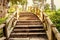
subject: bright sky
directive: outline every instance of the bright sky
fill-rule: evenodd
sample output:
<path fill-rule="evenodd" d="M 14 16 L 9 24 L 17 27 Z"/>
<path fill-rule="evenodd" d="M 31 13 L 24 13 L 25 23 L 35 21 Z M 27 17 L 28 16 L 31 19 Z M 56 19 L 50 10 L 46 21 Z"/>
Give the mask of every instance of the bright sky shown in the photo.
<path fill-rule="evenodd" d="M 54 0 L 54 4 L 55 4 L 57 9 L 60 8 L 60 0 Z M 50 5 L 51 1 L 51 0 L 47 0 L 47 1 Z"/>
<path fill-rule="evenodd" d="M 60 8 L 60 0 L 54 0 L 54 4 L 55 4 L 57 9 Z M 32 0 L 28 0 L 28 6 L 32 6 L 33 3 Z M 48 2 L 50 5 L 51 1 L 52 0 L 47 0 L 47 4 Z"/>
<path fill-rule="evenodd" d="M 28 6 L 32 6 L 33 3 L 32 0 L 28 0 Z"/>
<path fill-rule="evenodd" d="M 56 7 L 59 8 L 60 8 L 60 0 L 55 0 Z"/>

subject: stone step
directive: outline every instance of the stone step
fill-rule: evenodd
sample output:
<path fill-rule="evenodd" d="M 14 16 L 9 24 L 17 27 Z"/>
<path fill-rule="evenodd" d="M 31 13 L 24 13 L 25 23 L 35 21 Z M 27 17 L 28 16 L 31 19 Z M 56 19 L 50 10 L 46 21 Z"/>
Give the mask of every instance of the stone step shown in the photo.
<path fill-rule="evenodd" d="M 13 32 L 11 33 L 10 38 L 9 38 L 10 40 L 41 40 L 42 39 L 45 40 L 45 39 L 42 38 L 47 38 L 47 36 L 43 26 L 44 27 L 42 23 L 36 15 L 29 12 L 20 12 L 18 20 L 17 21 L 15 28 L 13 29 Z M 34 37 L 38 37 L 41 38 L 41 39 L 29 39 Z M 27 39 L 25 39 L 26 37 Z M 28 37 L 30 37 L 28 38 Z M 22 38 L 22 39 L 21 39 Z M 47 39 L 46 40 L 47 40 Z"/>
<path fill-rule="evenodd" d="M 14 31 L 11 33 L 36 33 L 40 32 L 44 33 L 45 31 L 46 30 L 42 31 Z"/>
<path fill-rule="evenodd" d="M 15 30 L 13 32 L 17 33 L 21 32 L 25 33 L 23 32 L 45 32 L 45 30 L 43 29 L 35 29 L 37 30 L 33 29 L 28 30 L 30 29 L 14 29 Z"/>
<path fill-rule="evenodd" d="M 38 25 L 42 24 L 41 21 L 37 20 L 33 21 L 35 20 L 32 21 L 32 20 L 27 21 L 29 20 L 22 21 L 24 20 L 20 21 L 16 21 L 18 22 L 15 24 L 20 25 L 35 25 L 33 24 Z"/>
<path fill-rule="evenodd" d="M 39 20 L 17 20 L 17 22 L 42 22 Z"/>
<path fill-rule="evenodd" d="M 47 34 L 44 32 L 36 32 L 38 33 L 34 32 L 29 32 L 25 33 L 13 33 L 10 35 L 39 35 L 37 34 L 42 35 Z"/>
<path fill-rule="evenodd" d="M 33 13 L 29 12 L 20 12 L 20 16 L 22 14 L 23 15 L 24 14 L 29 15 L 27 14 L 35 15 Z"/>
<path fill-rule="evenodd" d="M 16 27 L 13 29 L 43 29 L 44 27 L 42 26 L 38 27 L 40 26 L 34 27 L 35 26 L 28 27 L 24 26 L 26 27 L 23 26 L 19 26 L 21 27 Z"/>
<path fill-rule="evenodd" d="M 18 16 L 20 17 L 26 17 L 24 16 L 29 17 L 29 16 L 32 17 L 37 17 L 34 15 L 29 15 L 31 14 L 25 15 L 27 14 L 23 15 L 25 14 Z"/>
<path fill-rule="evenodd" d="M 8 40 L 49 40 L 47 38 L 41 37 L 30 38 L 26 37 L 28 38 L 11 38 Z"/>
<path fill-rule="evenodd" d="M 32 17 L 30 16 L 31 17 L 26 16 L 23 16 L 18 18 L 20 20 L 38 20 L 40 19 L 36 17 Z"/>
<path fill-rule="evenodd" d="M 44 28 L 43 25 L 16 25 L 14 29 L 43 29 Z"/>
<path fill-rule="evenodd" d="M 9 38 L 9 40 L 29 40 L 29 38 Z"/>
<path fill-rule="evenodd" d="M 46 36 L 46 35 L 45 31 L 43 34 L 42 32 L 34 33 L 33 32 L 31 33 L 27 32 L 29 33 L 12 33 L 10 36 L 10 38 L 22 38 L 33 37 L 42 37 Z"/>
<path fill-rule="evenodd" d="M 40 25 L 40 23 L 17 23 L 17 25 Z"/>
<path fill-rule="evenodd" d="M 36 31 L 41 30 L 45 30 L 43 29 L 14 29 L 14 31 L 28 31 L 26 30 L 31 31 L 38 30 Z"/>
<path fill-rule="evenodd" d="M 40 35 L 39 34 L 37 35 L 11 35 L 10 38 L 25 38 L 30 37 L 28 38 L 33 38 L 37 37 L 37 38 L 39 37 L 42 38 L 40 37 L 45 38 L 43 37 L 47 38 L 46 34 L 42 35 L 44 34 Z"/>
<path fill-rule="evenodd" d="M 14 27 L 43 27 L 43 25 L 17 25 Z"/>

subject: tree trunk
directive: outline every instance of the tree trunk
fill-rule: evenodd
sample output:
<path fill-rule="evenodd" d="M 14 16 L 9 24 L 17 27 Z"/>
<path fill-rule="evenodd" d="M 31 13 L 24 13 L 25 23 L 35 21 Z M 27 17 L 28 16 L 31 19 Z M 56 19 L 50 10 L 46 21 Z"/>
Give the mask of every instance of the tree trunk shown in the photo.
<path fill-rule="evenodd" d="M 51 9 L 53 12 L 54 8 L 54 0 L 51 0 Z"/>
<path fill-rule="evenodd" d="M 27 9 L 27 3 L 25 6 L 25 12 Z"/>
<path fill-rule="evenodd" d="M 22 11 L 26 11 L 27 5 L 22 5 Z"/>
<path fill-rule="evenodd" d="M 24 11 L 24 5 L 22 5 L 22 11 Z"/>

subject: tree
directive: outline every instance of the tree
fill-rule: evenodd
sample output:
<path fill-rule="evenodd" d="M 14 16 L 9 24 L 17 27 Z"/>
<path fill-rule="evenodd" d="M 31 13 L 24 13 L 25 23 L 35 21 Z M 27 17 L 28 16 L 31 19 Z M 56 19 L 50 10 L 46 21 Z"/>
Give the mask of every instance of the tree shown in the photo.
<path fill-rule="evenodd" d="M 13 4 L 11 5 L 18 4 L 18 1 L 20 5 L 21 4 L 24 11 L 24 5 L 27 6 L 27 0 L 11 0 L 9 1 Z"/>
<path fill-rule="evenodd" d="M 54 0 L 51 0 L 51 9 L 53 12 L 54 8 Z"/>
<path fill-rule="evenodd" d="M 45 3 L 44 9 L 46 10 L 51 9 L 49 7 L 51 6 L 47 3 L 46 5 Z"/>
<path fill-rule="evenodd" d="M 27 4 L 27 0 L 23 0 L 19 3 L 22 5 L 23 10 L 26 10 Z M 25 5 L 25 9 L 24 7 Z"/>

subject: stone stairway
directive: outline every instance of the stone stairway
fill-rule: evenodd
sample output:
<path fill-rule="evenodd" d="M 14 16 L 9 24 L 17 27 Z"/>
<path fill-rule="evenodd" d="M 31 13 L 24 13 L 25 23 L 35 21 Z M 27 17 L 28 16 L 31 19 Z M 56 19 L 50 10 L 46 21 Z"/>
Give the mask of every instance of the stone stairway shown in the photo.
<path fill-rule="evenodd" d="M 37 16 L 29 12 L 21 12 L 19 16 L 19 21 L 18 19 L 16 25 L 11 34 L 9 40 L 48 40 L 47 36 L 42 23 Z"/>

